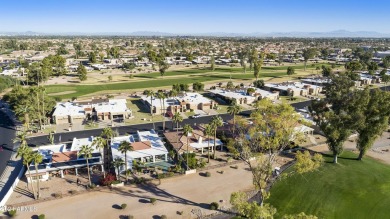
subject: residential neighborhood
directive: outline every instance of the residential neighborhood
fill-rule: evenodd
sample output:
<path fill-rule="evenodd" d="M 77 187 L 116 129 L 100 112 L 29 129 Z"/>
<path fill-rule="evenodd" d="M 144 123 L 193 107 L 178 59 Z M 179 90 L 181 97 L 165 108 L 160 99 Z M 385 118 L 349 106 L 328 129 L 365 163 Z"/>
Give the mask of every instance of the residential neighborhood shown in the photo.
<path fill-rule="evenodd" d="M 390 18 L 388 11 L 390 4 L 380 0 L 356 2 L 348 0 L 340 2 L 272 1 L 176 1 L 164 2 L 155 0 L 131 2 L 115 0 L 111 2 L 89 1 L 42 1 L 38 3 L 23 0 L 17 3 L 3 2 L 0 26 L 0 218 L 77 218 L 226 219 L 250 219 L 389 218 L 390 145 L 390 29 L 383 23 Z"/>

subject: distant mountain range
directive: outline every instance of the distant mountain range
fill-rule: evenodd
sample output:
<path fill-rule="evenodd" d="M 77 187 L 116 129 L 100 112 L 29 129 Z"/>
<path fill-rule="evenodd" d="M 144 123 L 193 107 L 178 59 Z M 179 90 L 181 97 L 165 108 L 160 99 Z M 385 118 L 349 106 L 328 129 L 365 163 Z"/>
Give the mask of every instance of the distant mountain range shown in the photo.
<path fill-rule="evenodd" d="M 159 36 L 163 37 L 174 36 L 200 36 L 223 37 L 254 37 L 265 38 L 274 37 L 281 38 L 279 37 L 314 38 L 352 38 L 356 37 L 365 38 L 390 38 L 390 33 L 382 33 L 371 31 L 358 31 L 336 30 L 337 31 L 323 32 L 276 32 L 264 33 L 260 32 L 248 33 L 229 33 L 225 32 L 193 33 L 176 33 L 160 32 L 148 31 L 126 32 L 96 32 L 92 33 L 78 32 L 48 33 L 28 31 L 24 32 L 0 32 L 0 36 L 57 36 L 144 36 L 148 37 L 153 36 Z"/>

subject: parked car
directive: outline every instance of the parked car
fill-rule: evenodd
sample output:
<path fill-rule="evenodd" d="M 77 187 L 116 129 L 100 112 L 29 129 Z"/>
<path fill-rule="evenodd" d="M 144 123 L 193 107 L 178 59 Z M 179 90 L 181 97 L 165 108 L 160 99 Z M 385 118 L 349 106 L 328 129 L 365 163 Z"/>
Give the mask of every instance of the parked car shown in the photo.
<path fill-rule="evenodd" d="M 200 116 L 200 114 L 196 114 L 192 116 L 189 117 L 192 119 L 199 118 Z"/>

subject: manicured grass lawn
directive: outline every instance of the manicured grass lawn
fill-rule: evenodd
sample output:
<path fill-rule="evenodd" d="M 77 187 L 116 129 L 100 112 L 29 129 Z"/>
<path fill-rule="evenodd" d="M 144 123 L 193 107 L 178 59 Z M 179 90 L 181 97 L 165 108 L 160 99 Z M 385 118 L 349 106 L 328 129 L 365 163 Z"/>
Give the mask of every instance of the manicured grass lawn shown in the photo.
<path fill-rule="evenodd" d="M 133 77 L 141 79 L 137 81 L 129 81 L 121 83 L 101 83 L 94 85 L 83 84 L 73 85 L 50 85 L 46 86 L 47 92 L 49 94 L 60 97 L 64 99 L 69 99 L 73 97 L 78 97 L 101 91 L 120 91 L 132 89 L 137 89 L 141 90 L 149 88 L 154 88 L 170 86 L 177 83 L 191 84 L 195 82 L 201 82 L 218 81 L 231 79 L 235 80 L 254 80 L 253 71 L 248 71 L 244 75 L 242 68 L 229 68 L 216 68 L 214 72 L 207 69 L 195 69 L 181 70 L 169 72 L 166 73 L 164 78 L 160 77 L 160 73 L 150 73 L 138 74 Z M 287 76 L 285 69 L 288 68 L 285 66 L 278 66 L 274 67 L 264 67 L 262 71 L 261 70 L 259 79 L 272 78 L 281 78 Z M 295 76 L 297 77 L 302 74 L 310 74 L 311 69 L 309 66 L 306 72 L 296 74 Z M 297 65 L 293 67 L 303 67 L 303 65 Z M 60 93 L 62 92 L 67 92 L 69 93 Z M 73 90 L 74 92 L 68 92 Z"/>
<path fill-rule="evenodd" d="M 389 218 L 390 212 L 390 166 L 384 164 L 370 158 L 366 158 L 361 162 L 354 159 L 358 156 L 350 152 L 344 152 L 339 159 L 339 164 L 326 163 L 316 172 L 300 175 L 294 175 L 283 179 L 275 184 L 271 190 L 271 197 L 267 201 L 277 208 L 277 219 L 286 214 L 293 214 L 303 212 L 318 216 L 318 218 Z M 325 156 L 326 161 L 331 162 L 333 158 Z"/>

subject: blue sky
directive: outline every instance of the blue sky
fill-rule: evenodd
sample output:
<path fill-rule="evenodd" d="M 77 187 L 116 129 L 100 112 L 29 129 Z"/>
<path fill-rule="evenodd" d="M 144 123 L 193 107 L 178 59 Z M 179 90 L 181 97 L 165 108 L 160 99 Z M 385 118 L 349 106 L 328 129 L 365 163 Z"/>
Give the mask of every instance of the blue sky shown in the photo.
<path fill-rule="evenodd" d="M 315 31 L 330 31 L 342 29 L 353 31 L 375 31 L 385 33 L 390 33 L 389 16 L 390 1 L 382 0 L 251 0 L 163 0 L 140 0 L 136 1 L 128 0 L 89 0 L 20 0 L 16 1 L 4 0 L 1 2 L 0 23 L 0 31 L 32 31 L 53 33 L 58 32 L 119 32 L 152 31 L 179 33 L 231 32 L 238 33 L 266 32 Z"/>

